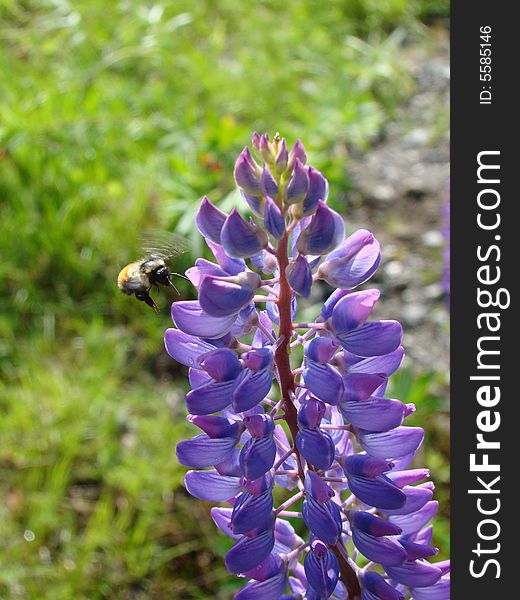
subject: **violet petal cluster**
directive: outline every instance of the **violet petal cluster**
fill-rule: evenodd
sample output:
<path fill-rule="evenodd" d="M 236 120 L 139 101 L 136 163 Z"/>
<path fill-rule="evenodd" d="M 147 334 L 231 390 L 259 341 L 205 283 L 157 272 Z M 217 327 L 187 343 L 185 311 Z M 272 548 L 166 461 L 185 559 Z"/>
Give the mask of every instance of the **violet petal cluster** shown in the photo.
<path fill-rule="evenodd" d="M 387 396 L 387 382 L 403 361 L 402 328 L 398 321 L 373 318 L 372 313 L 381 293 L 375 289 L 355 290 L 372 277 L 381 260 L 381 248 L 373 234 L 363 228 L 345 237 L 344 219 L 327 204 L 329 188 L 326 178 L 307 162 L 307 154 L 300 140 L 289 151 L 284 138 L 253 134 L 254 155 L 246 146 L 233 169 L 235 180 L 251 216 L 234 209 L 228 214 L 203 197 L 195 221 L 215 260 L 200 259 L 185 273 L 198 292 L 198 300 L 174 302 L 171 309 L 174 326 L 165 332 L 165 348 L 172 358 L 187 367 L 191 389 L 186 395 L 188 419 L 200 432 L 177 444 L 178 462 L 190 468 L 185 477 L 186 490 L 196 498 L 221 503 L 210 511 L 216 526 L 234 541 L 224 559 L 227 571 L 247 580 L 235 596 L 236 600 L 323 599 L 349 600 L 449 599 L 449 562 L 435 562 L 431 522 L 438 508 L 428 470 L 413 465 L 414 457 L 423 442 L 423 429 L 404 424 L 416 407 Z M 313 322 L 297 323 L 298 297 L 310 298 L 314 288 L 325 284 L 333 288 Z M 301 518 L 308 532 L 305 540 L 298 535 L 292 523 Z"/>

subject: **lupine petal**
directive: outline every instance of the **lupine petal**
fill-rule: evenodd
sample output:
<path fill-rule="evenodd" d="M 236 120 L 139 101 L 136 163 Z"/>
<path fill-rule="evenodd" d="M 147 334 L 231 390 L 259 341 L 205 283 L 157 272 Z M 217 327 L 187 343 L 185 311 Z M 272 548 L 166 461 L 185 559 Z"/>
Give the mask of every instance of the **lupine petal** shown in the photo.
<path fill-rule="evenodd" d="M 223 225 L 228 215 L 222 211 L 209 201 L 208 197 L 204 197 L 202 200 L 195 217 L 197 227 L 202 235 L 206 238 L 217 244 L 221 244 L 220 237 L 220 233 Z"/>
<path fill-rule="evenodd" d="M 329 468 L 334 460 L 335 448 L 332 438 L 327 433 L 317 429 L 301 428 L 296 437 L 296 447 L 302 455 L 310 464 L 319 469 L 325 470 Z"/>
<path fill-rule="evenodd" d="M 208 338 L 217 338 L 222 336 L 230 330 L 235 320 L 236 315 L 232 315 L 223 317 L 213 317 L 204 312 L 198 301 L 177 301 L 172 304 L 171 313 L 173 321 L 177 328 L 181 330 L 185 333 L 194 336 Z"/>
<path fill-rule="evenodd" d="M 241 478 L 243 475 L 242 470 L 240 465 L 239 456 L 240 451 L 235 447 L 232 454 L 222 462 L 215 465 L 216 470 L 222 475 L 226 476 L 233 477 Z"/>
<path fill-rule="evenodd" d="M 313 281 L 311 269 L 307 260 L 304 256 L 300 255 L 295 260 L 291 261 L 286 270 L 286 275 L 289 283 L 292 288 L 303 297 L 307 298 L 309 297 Z"/>
<path fill-rule="evenodd" d="M 274 162 L 276 154 L 273 144 L 269 141 L 269 137 L 267 132 L 260 137 L 259 144 L 259 149 L 261 157 L 267 162 L 270 163 Z"/>
<path fill-rule="evenodd" d="M 428 469 L 412 469 L 405 471 L 397 471 L 395 470 L 390 473 L 388 473 L 388 477 L 397 485 L 402 488 L 407 485 L 411 485 L 429 477 L 430 473 Z"/>
<path fill-rule="evenodd" d="M 219 348 L 212 350 L 201 357 L 200 362 L 202 367 L 210 377 L 214 379 L 218 382 L 227 381 L 234 379 L 239 375 L 242 368 L 236 352 L 228 348 Z"/>
<path fill-rule="evenodd" d="M 255 567 L 268 557 L 274 545 L 274 534 L 273 530 L 266 530 L 254 536 L 244 536 L 238 540 L 226 555 L 224 561 L 229 572 L 237 574 L 245 572 Z"/>
<path fill-rule="evenodd" d="M 443 575 L 449 575 L 451 567 L 450 561 L 449 559 L 447 560 L 442 561 L 438 561 L 433 565 L 440 569 Z"/>
<path fill-rule="evenodd" d="M 254 568 L 241 574 L 244 577 L 258 581 L 266 581 L 280 572 L 285 570 L 283 561 L 279 556 L 272 552 L 267 558 Z"/>
<path fill-rule="evenodd" d="M 194 415 L 206 415 L 214 413 L 225 408 L 231 403 L 233 390 L 236 384 L 234 380 L 221 382 L 217 382 L 210 380 L 209 382 L 198 387 L 190 391 L 186 396 L 186 403 L 189 412 Z"/>
<path fill-rule="evenodd" d="M 299 159 L 297 157 L 294 162 L 294 169 L 293 174 L 287 185 L 285 192 L 285 199 L 288 204 L 298 203 L 302 201 L 307 193 L 309 185 L 307 170 Z"/>
<path fill-rule="evenodd" d="M 336 405 L 341 401 L 344 391 L 343 379 L 340 374 L 335 368 L 328 364 L 319 364 L 312 361 L 308 361 L 304 370 L 304 380 L 308 390 L 321 400 L 329 404 Z"/>
<path fill-rule="evenodd" d="M 286 225 L 285 223 L 285 219 L 278 205 L 268 196 L 266 198 L 263 217 L 264 217 L 264 223 L 267 230 L 274 238 L 278 240 L 282 238 L 284 234 Z"/>
<path fill-rule="evenodd" d="M 217 438 L 234 437 L 238 439 L 244 429 L 243 423 L 239 421 L 234 421 L 224 417 L 212 415 L 189 415 L 187 418 L 189 422 L 194 424 L 211 438 Z"/>
<path fill-rule="evenodd" d="M 272 490 L 268 490 L 262 494 L 255 496 L 245 492 L 238 497 L 236 502 L 233 507 L 231 522 L 232 532 L 240 534 L 245 534 L 256 528 L 259 531 L 272 527 L 273 515 L 272 516 L 273 503 Z"/>
<path fill-rule="evenodd" d="M 376 537 L 359 530 L 354 529 L 352 533 L 352 539 L 357 549 L 369 560 L 383 564 L 385 568 L 389 565 L 401 565 L 406 559 L 406 552 L 402 546 L 394 539 L 390 537 Z"/>
<path fill-rule="evenodd" d="M 275 302 L 268 302 L 266 306 L 266 311 L 272 323 L 279 324 L 279 311 L 277 306 Z M 293 292 L 291 302 L 291 311 L 292 319 L 294 319 L 298 311 L 298 302 L 296 297 L 296 293 Z"/>
<path fill-rule="evenodd" d="M 404 357 L 404 349 L 400 346 L 395 350 L 387 354 L 365 358 L 356 357 L 356 362 L 348 367 L 351 373 L 361 372 L 370 373 L 383 373 L 390 377 L 400 366 Z M 342 354 L 345 361 L 348 365 L 349 359 L 349 353 L 344 350 Z"/>
<path fill-rule="evenodd" d="M 415 451 L 404 455 L 400 457 L 393 457 L 392 461 L 394 464 L 394 469 L 397 471 L 403 470 L 408 468 L 413 461 L 415 456 Z"/>
<path fill-rule="evenodd" d="M 415 452 L 422 442 L 424 437 L 424 432 L 421 428 L 402 426 L 390 431 L 381 433 L 360 433 L 359 438 L 360 444 L 368 453 L 377 458 L 388 459 L 397 458 Z"/>
<path fill-rule="evenodd" d="M 259 496 L 266 492 L 273 489 L 274 481 L 271 473 L 266 473 L 265 475 L 255 480 L 244 481 L 244 489 L 249 493 L 254 496 Z"/>
<path fill-rule="evenodd" d="M 346 296 L 339 301 L 334 308 L 331 319 L 331 324 L 337 335 L 347 333 L 355 329 L 364 324 L 371 313 L 373 308 L 380 296 L 379 290 L 373 289 L 359 292 L 354 292 Z"/>
<path fill-rule="evenodd" d="M 185 476 L 185 487 L 190 494 L 198 499 L 219 502 L 224 502 L 239 494 L 243 488 L 240 479 L 236 477 L 223 476 L 217 470 L 194 471 L 188 471 Z"/>
<path fill-rule="evenodd" d="M 434 517 L 438 509 L 438 501 L 429 501 L 418 511 L 405 515 L 391 515 L 390 520 L 401 528 L 404 534 L 414 533 L 418 531 Z"/>
<path fill-rule="evenodd" d="M 340 243 L 344 236 L 345 230 L 344 221 L 340 215 L 328 207 L 325 203 L 320 201 L 317 208 L 308 225 L 300 234 L 297 240 L 296 247 L 301 254 L 308 255 L 322 255 L 331 251 Z"/>
<path fill-rule="evenodd" d="M 379 356 L 393 352 L 401 343 L 402 337 L 402 328 L 399 322 L 390 320 L 383 321 L 373 321 L 366 323 L 354 330 L 344 333 L 336 334 L 342 346 L 349 351 L 362 357 Z"/>
<path fill-rule="evenodd" d="M 185 274 L 192 284 L 198 289 L 201 282 L 204 276 L 209 275 L 220 277 L 226 277 L 229 275 L 220 266 L 208 260 L 199 258 L 196 261 L 194 266 L 186 270 Z"/>
<path fill-rule="evenodd" d="M 239 312 L 235 321 L 228 335 L 231 335 L 235 339 L 250 333 L 254 327 L 257 321 L 257 315 L 254 303 L 251 303 L 244 308 Z"/>
<path fill-rule="evenodd" d="M 172 328 L 168 328 L 165 333 L 164 339 L 166 350 L 171 357 L 178 362 L 189 367 L 195 367 L 199 365 L 199 360 L 202 355 L 210 351 L 214 350 L 214 346 L 208 343 L 203 341 L 197 337 L 187 334 L 177 329 Z"/>
<path fill-rule="evenodd" d="M 297 158 L 304 166 L 307 161 L 307 156 L 304 147 L 303 143 L 298 139 L 295 143 L 289 154 L 288 166 L 291 170 Z"/>
<path fill-rule="evenodd" d="M 442 574 L 440 569 L 425 561 L 407 561 L 400 565 L 385 565 L 385 570 L 390 577 L 397 582 L 412 587 L 424 587 L 434 585 L 440 578 Z"/>
<path fill-rule="evenodd" d="M 264 196 L 251 195 L 244 192 L 244 190 L 239 190 L 241 191 L 241 195 L 246 203 L 249 207 L 253 213 L 262 218 L 265 204 Z"/>
<path fill-rule="evenodd" d="M 237 384 L 232 395 L 233 409 L 237 412 L 243 412 L 252 408 L 265 399 L 271 388 L 272 384 L 272 380 L 271 367 L 257 372 L 252 371 L 248 369 L 243 371 L 242 376 L 237 380 Z"/>
<path fill-rule="evenodd" d="M 377 389 L 387 381 L 387 377 L 382 373 L 373 373 L 353 372 L 347 374 L 344 378 L 344 382 L 345 392 L 342 398 L 341 402 L 355 402 L 366 401 L 375 393 Z"/>
<path fill-rule="evenodd" d="M 325 403 L 313 397 L 309 397 L 304 401 L 301 404 L 297 417 L 298 425 L 305 428 L 315 428 L 319 426 L 326 411 Z"/>
<path fill-rule="evenodd" d="M 273 350 L 269 347 L 259 347 L 242 354 L 241 358 L 246 367 L 256 372 L 261 371 L 271 366 L 273 362 Z"/>
<path fill-rule="evenodd" d="M 275 180 L 268 168 L 264 165 L 260 179 L 260 184 L 263 192 L 265 196 L 272 198 L 276 198 L 278 194 L 278 185 Z"/>
<path fill-rule="evenodd" d="M 265 437 L 267 438 L 249 439 L 241 450 L 240 459 L 244 474 L 247 480 L 253 480 L 260 477 L 272 468 L 276 455 L 276 447 L 272 437 Z"/>
<path fill-rule="evenodd" d="M 392 522 L 372 514 L 366 511 L 350 510 L 347 514 L 348 518 L 352 525 L 352 529 L 362 531 L 370 535 L 377 537 L 392 535 L 397 535 L 401 533 L 401 528 Z"/>
<path fill-rule="evenodd" d="M 246 146 L 240 155 L 236 162 L 234 170 L 234 177 L 238 186 L 243 189 L 247 194 L 258 195 L 261 191 L 259 180 L 259 168 L 256 164 L 247 146 Z"/>
<path fill-rule="evenodd" d="M 450 600 L 450 575 L 448 574 L 440 578 L 436 583 L 431 586 L 425 587 L 412 587 L 411 590 L 414 600 Z"/>
<path fill-rule="evenodd" d="M 381 258 L 380 246 L 371 233 L 365 230 L 359 230 L 347 238 L 339 248 L 327 256 L 318 270 L 317 275 L 320 279 L 324 279 L 331 286 L 344 289 L 351 289 L 368 280 L 374 273 L 379 265 Z"/>
<path fill-rule="evenodd" d="M 334 491 L 319 475 L 309 469 L 305 476 L 305 493 L 321 504 L 326 504 L 329 500 L 335 496 Z"/>
<path fill-rule="evenodd" d="M 343 298 L 348 295 L 352 293 L 350 290 L 335 289 L 324 303 L 320 314 L 320 318 L 324 321 L 327 321 L 332 315 L 334 309 L 338 302 Z"/>
<path fill-rule="evenodd" d="M 279 148 L 275 163 L 275 168 L 277 173 L 280 174 L 284 173 L 286 171 L 288 163 L 288 154 L 286 141 L 283 137 L 279 145 Z"/>
<path fill-rule="evenodd" d="M 433 538 L 433 527 L 434 526 L 430 525 L 420 530 L 420 531 L 412 537 L 416 543 L 423 544 L 431 546 Z"/>
<path fill-rule="evenodd" d="M 230 537 L 234 539 L 239 539 L 240 536 L 233 534 L 230 527 L 232 508 L 213 507 L 210 512 L 212 518 L 217 527 L 224 533 Z"/>
<path fill-rule="evenodd" d="M 257 226 L 246 221 L 242 218 L 236 209 L 233 209 L 224 224 L 221 233 L 221 241 L 227 255 L 234 258 L 242 258 L 251 256 L 257 254 L 267 245 L 268 241 L 267 234 Z"/>
<path fill-rule="evenodd" d="M 333 592 L 338 581 L 339 573 L 339 564 L 335 555 L 320 541 L 316 541 L 311 545 L 311 549 L 305 557 L 304 564 L 305 573 L 309 584 L 321 598 L 328 598 Z"/>
<path fill-rule="evenodd" d="M 385 477 L 380 475 L 374 478 L 365 477 L 351 474 L 347 474 L 350 489 L 355 496 L 364 503 L 382 509 L 399 508 L 406 502 L 406 496 L 402 490 Z"/>
<path fill-rule="evenodd" d="M 327 544 L 332 546 L 336 544 L 341 534 L 342 524 L 341 515 L 338 506 L 330 500 L 324 504 L 320 503 L 311 497 L 306 497 L 302 506 L 302 512 L 303 518 L 308 528 L 321 540 Z"/>
<path fill-rule="evenodd" d="M 264 414 L 263 413 L 246 416 L 243 421 L 252 438 L 264 438 L 273 434 L 275 426 L 274 422 L 270 415 Z"/>
<path fill-rule="evenodd" d="M 246 270 L 246 262 L 241 258 L 233 258 L 227 255 L 222 245 L 216 244 L 206 239 L 206 243 L 210 249 L 221 268 L 228 274 L 232 276 L 237 275 Z"/>
<path fill-rule="evenodd" d="M 416 512 L 422 508 L 426 503 L 430 501 L 433 495 L 433 491 L 429 487 L 417 486 L 415 487 L 411 486 L 407 486 L 401 489 L 407 498 L 403 506 L 393 510 L 385 510 L 385 513 L 389 515 L 404 515 Z"/>
<path fill-rule="evenodd" d="M 363 593 L 368 592 L 371 594 L 370 599 L 381 600 L 404 600 L 404 596 L 397 590 L 385 581 L 385 580 L 378 572 L 370 571 L 363 574 L 361 578 Z M 361 600 L 365 600 L 365 595 L 363 595 Z"/>
<path fill-rule="evenodd" d="M 345 418 L 353 425 L 367 432 L 381 432 L 393 429 L 401 425 L 404 415 L 405 405 L 399 401 L 385 398 L 378 398 L 374 396 L 367 400 L 360 402 L 345 402 L 340 405 L 340 409 Z"/>
<path fill-rule="evenodd" d="M 252 581 L 247 584 L 234 596 L 234 600 L 278 600 L 281 598 L 287 583 L 287 576 L 284 570 L 270 578 L 261 582 L 257 581 Z"/>
<path fill-rule="evenodd" d="M 258 285 L 255 287 L 242 279 L 241 281 L 231 281 L 230 278 L 224 278 L 212 276 L 205 276 L 201 282 L 199 289 L 199 302 L 202 309 L 209 315 L 213 317 L 226 317 L 230 315 L 235 315 L 250 303 L 254 296 Z M 259 285 L 259 276 L 255 274 L 258 281 Z"/>
<path fill-rule="evenodd" d="M 366 454 L 354 454 L 341 459 L 340 462 L 347 476 L 350 475 L 373 478 L 383 474 L 391 470 L 393 466 L 392 462 L 372 457 Z"/>
<path fill-rule="evenodd" d="M 182 465 L 194 468 L 201 468 L 213 466 L 226 460 L 232 453 L 237 442 L 237 438 L 210 438 L 205 434 L 201 434 L 193 438 L 179 442 L 176 448 L 177 458 Z"/>
<path fill-rule="evenodd" d="M 314 337 L 307 345 L 305 351 L 305 355 L 307 358 L 320 364 L 326 364 L 334 355 L 339 346 L 339 345 L 335 339 L 330 337 Z"/>
<path fill-rule="evenodd" d="M 193 389 L 202 385 L 209 382 L 211 379 L 208 374 L 204 371 L 197 368 L 190 367 L 188 372 L 189 382 L 190 385 Z"/>
<path fill-rule="evenodd" d="M 300 543 L 303 543 L 300 537 L 296 535 L 294 528 L 290 522 L 284 519 L 277 518 L 275 524 L 275 537 L 278 542 L 291 549 Z"/>
<path fill-rule="evenodd" d="M 407 553 L 407 559 L 411 561 L 419 559 L 424 559 L 438 554 L 438 549 L 426 544 L 421 544 L 410 540 L 406 538 L 406 536 L 399 537 L 399 541 L 405 549 Z"/>
<path fill-rule="evenodd" d="M 230 331 L 219 337 L 215 338 L 209 338 L 201 337 L 202 340 L 210 343 L 216 348 L 229 348 L 235 342 L 235 338 L 231 331 Z"/>
<path fill-rule="evenodd" d="M 325 202 L 327 200 L 329 188 L 327 179 L 318 171 L 310 165 L 307 169 L 308 179 L 309 183 L 307 193 L 303 201 L 302 210 L 303 216 L 311 215 L 316 209 L 318 205 L 318 201 L 321 200 Z"/>

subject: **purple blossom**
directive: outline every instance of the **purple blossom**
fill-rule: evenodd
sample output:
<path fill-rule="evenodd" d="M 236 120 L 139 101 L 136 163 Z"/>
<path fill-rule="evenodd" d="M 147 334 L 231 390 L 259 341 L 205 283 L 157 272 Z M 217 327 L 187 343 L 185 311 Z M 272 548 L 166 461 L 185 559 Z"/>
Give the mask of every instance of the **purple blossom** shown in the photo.
<path fill-rule="evenodd" d="M 403 361 L 402 328 L 397 321 L 370 319 L 381 292 L 375 289 L 354 290 L 374 275 L 381 258 L 381 249 L 373 234 L 362 228 L 345 239 L 344 219 L 326 204 L 329 188 L 326 178 L 308 163 L 304 145 L 298 140 L 289 153 L 285 139 L 254 133 L 252 142 L 259 164 L 246 147 L 239 157 L 234 170 L 235 181 L 255 218 L 244 219 L 235 208 L 228 215 L 204 197 L 195 220 L 217 262 L 201 258 L 185 273 L 198 292 L 198 300 L 175 302 L 172 307 L 173 327 L 164 332 L 167 354 L 189 368 L 190 391 L 186 395 L 189 422 L 200 431 L 177 445 L 177 459 L 189 469 L 185 477 L 186 490 L 194 497 L 224 504 L 210 511 L 216 526 L 235 541 L 223 560 L 229 572 L 247 579 L 235 596 L 238 600 L 328 599 L 399 600 L 412 596 L 416 600 L 444 600 L 449 598 L 449 564 L 429 562 L 438 552 L 432 545 L 432 521 L 438 508 L 427 468 L 408 468 L 424 439 L 423 429 L 404 424 L 414 406 L 386 396 L 387 382 Z M 308 299 L 317 279 L 334 287 L 313 322 L 297 323 L 298 295 Z M 307 541 L 300 538 L 285 517 L 302 518 L 309 531 Z M 358 554 L 372 561 L 363 568 Z M 273 496 L 275 487 L 284 492 Z"/>
<path fill-rule="evenodd" d="M 308 583 L 317 595 L 321 597 L 329 597 L 334 591 L 338 582 L 339 572 L 339 564 L 337 559 L 333 553 L 329 550 L 326 544 L 319 540 L 316 540 L 311 543 L 311 547 L 305 558 L 304 565 L 305 572 Z"/>

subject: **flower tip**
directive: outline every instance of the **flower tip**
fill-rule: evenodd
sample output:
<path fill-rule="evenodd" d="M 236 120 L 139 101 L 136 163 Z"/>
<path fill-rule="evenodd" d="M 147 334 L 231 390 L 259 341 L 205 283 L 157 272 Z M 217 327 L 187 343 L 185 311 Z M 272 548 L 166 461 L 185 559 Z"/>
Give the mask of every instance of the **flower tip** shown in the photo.
<path fill-rule="evenodd" d="M 416 412 L 416 407 L 414 403 L 407 403 L 406 405 L 405 403 L 404 417 L 406 417 L 415 412 Z"/>

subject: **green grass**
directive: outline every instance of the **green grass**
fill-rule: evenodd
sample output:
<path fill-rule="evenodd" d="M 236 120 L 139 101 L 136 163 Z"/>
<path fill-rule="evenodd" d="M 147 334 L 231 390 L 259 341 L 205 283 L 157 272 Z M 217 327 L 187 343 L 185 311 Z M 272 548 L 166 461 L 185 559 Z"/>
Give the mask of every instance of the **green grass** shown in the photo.
<path fill-rule="evenodd" d="M 139 256 L 139 236 L 145 228 L 176 229 L 189 239 L 192 251 L 180 258 L 175 268 L 182 272 L 203 247 L 193 225 L 193 214 L 203 193 L 226 207 L 236 202 L 231 174 L 235 156 L 249 140 L 252 131 L 279 131 L 291 141 L 303 137 L 313 163 L 328 174 L 335 206 L 343 210 L 350 183 L 345 175 L 349 148 L 367 149 L 400 103 L 413 92 L 413 81 L 402 59 L 402 46 L 431 35 L 421 21 L 445 16 L 448 4 L 394 0 L 330 0 L 325 11 L 318 0 L 259 1 L 253 4 L 226 0 L 159 2 L 83 0 L 0 0 L 0 408 L 0 598 L 26 599 L 229 598 L 237 582 L 225 574 L 221 559 L 230 542 L 213 529 L 206 504 L 190 500 L 180 486 L 183 474 L 173 452 L 177 439 L 187 435 L 183 406 L 184 374 L 164 354 L 161 335 L 169 324 L 167 292 L 156 298 L 163 310 L 159 317 L 116 290 L 115 279 L 121 266 Z M 441 405 L 437 373 L 407 381 L 402 400 L 419 402 L 433 416 Z M 442 430 L 431 429 L 436 478 L 446 482 L 446 455 Z M 182 279 L 178 285 L 185 298 L 193 292 Z"/>

